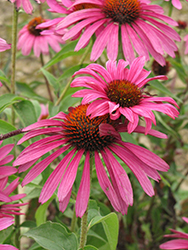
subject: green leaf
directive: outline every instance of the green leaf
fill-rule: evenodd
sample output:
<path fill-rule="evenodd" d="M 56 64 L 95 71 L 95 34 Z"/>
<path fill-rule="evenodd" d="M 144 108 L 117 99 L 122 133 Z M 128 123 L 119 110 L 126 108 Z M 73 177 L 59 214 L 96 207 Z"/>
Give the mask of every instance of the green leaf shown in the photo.
<path fill-rule="evenodd" d="M 0 112 L 1 112 L 6 108 L 11 105 L 20 101 L 20 100 L 24 100 L 24 98 L 16 96 L 17 95 L 11 94 L 5 94 L 1 96 L 0 97 Z"/>
<path fill-rule="evenodd" d="M 149 84 L 149 85 L 158 90 L 166 95 L 167 95 L 173 98 L 177 101 L 181 103 L 182 103 L 182 100 L 176 96 L 169 90 L 164 86 L 165 85 L 160 82 L 161 81 L 156 80 L 152 80 L 154 81 L 150 81 Z M 152 77 L 155 75 L 151 75 Z"/>
<path fill-rule="evenodd" d="M 77 240 L 77 239 L 74 233 L 68 233 L 66 229 L 62 225 L 58 223 L 46 222 L 38 227 L 30 230 L 24 234 L 23 235 L 31 238 L 35 240 L 39 245 L 48 250 L 77 250 L 78 245 Z"/>
<path fill-rule="evenodd" d="M 85 245 L 84 250 L 99 250 L 95 247 L 90 245 L 86 246 Z M 83 250 L 81 248 L 78 250 Z"/>
<path fill-rule="evenodd" d="M 23 100 L 25 101 L 22 101 L 13 105 L 14 108 L 20 119 L 22 123 L 25 127 L 36 122 L 37 120 L 37 119 L 34 106 L 35 105 L 31 104 L 33 103 L 27 100 Z"/>
<path fill-rule="evenodd" d="M 42 248 L 39 244 L 35 243 L 27 250 L 43 250 L 45 248 Z"/>
<path fill-rule="evenodd" d="M 36 227 L 36 223 L 34 221 L 28 220 L 26 221 L 25 221 L 19 226 L 21 227 L 25 227 L 32 228 Z"/>
<path fill-rule="evenodd" d="M 67 78 L 72 76 L 74 73 L 82 68 L 84 68 L 89 65 L 85 63 L 84 64 L 76 65 L 72 67 L 71 67 L 68 69 L 64 71 L 64 73 L 57 79 L 60 81 Z"/>
<path fill-rule="evenodd" d="M 186 82 L 185 77 L 186 79 L 186 73 L 183 66 L 182 65 L 182 64 L 175 59 L 171 58 L 168 58 L 168 59 L 170 62 L 173 68 L 175 68 L 176 71 L 179 77 L 184 83 Z"/>
<path fill-rule="evenodd" d="M 55 197 L 55 195 L 53 195 L 48 201 L 43 204 L 39 206 L 35 214 L 35 215 L 37 226 L 39 226 L 43 223 L 46 222 L 46 211 L 48 207 L 51 202 Z"/>
<path fill-rule="evenodd" d="M 43 68 L 45 69 L 61 61 L 61 60 L 66 58 L 70 56 L 79 55 L 83 54 L 83 51 L 86 49 L 82 49 L 77 52 L 74 51 L 74 49 L 77 43 L 77 41 L 74 41 L 66 45 L 62 48 L 62 50 L 57 53 L 56 54 Z"/>
<path fill-rule="evenodd" d="M 174 130 L 168 125 L 167 124 L 157 112 L 153 111 L 157 119 L 164 127 L 165 128 L 166 128 L 169 133 L 175 137 L 178 138 L 178 135 L 175 130 Z"/>
<path fill-rule="evenodd" d="M 46 103 L 48 100 L 45 98 L 41 96 L 36 94 L 32 88 L 27 84 L 26 83 L 16 82 L 16 84 L 18 92 L 24 96 L 28 98 L 38 100 L 38 101 Z"/>
<path fill-rule="evenodd" d="M 59 80 L 54 77 L 51 73 L 42 68 L 41 69 L 41 70 L 44 75 L 48 81 L 51 86 L 53 86 L 53 88 L 57 91 L 59 88 Z"/>
<path fill-rule="evenodd" d="M 4 243 L 5 240 L 9 237 L 13 230 L 13 226 L 11 226 L 6 229 L 0 231 L 0 243 Z"/>
<path fill-rule="evenodd" d="M 0 80 L 5 82 L 10 85 L 10 81 L 6 76 L 2 70 L 0 70 Z"/>
<path fill-rule="evenodd" d="M 108 240 L 109 245 L 109 249 L 111 250 L 115 250 L 117 245 L 118 239 L 118 231 L 119 225 L 117 216 L 115 213 L 111 213 L 106 216 L 103 217 L 99 215 L 93 218 L 90 223 L 89 222 L 88 228 L 90 228 L 99 223 L 102 223 L 104 230 Z"/>
<path fill-rule="evenodd" d="M 10 132 L 16 130 L 16 128 L 14 126 L 7 122 L 2 120 L 0 120 L 0 134 L 5 134 Z M 13 137 L 17 140 L 17 141 L 22 138 L 22 135 L 20 134 Z M 10 139 L 6 139 L 7 143 L 16 143 L 14 142 L 13 142 L 13 138 L 8 138 Z M 27 143 L 23 145 L 28 145 L 28 143 Z"/>

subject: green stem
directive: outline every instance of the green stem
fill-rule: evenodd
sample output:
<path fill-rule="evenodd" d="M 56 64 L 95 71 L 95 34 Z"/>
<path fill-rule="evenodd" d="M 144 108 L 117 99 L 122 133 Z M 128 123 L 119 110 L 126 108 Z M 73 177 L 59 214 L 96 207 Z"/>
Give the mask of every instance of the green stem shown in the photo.
<path fill-rule="evenodd" d="M 16 83 L 15 79 L 16 67 L 16 59 L 17 41 L 17 33 L 18 17 L 18 13 L 15 3 L 13 6 L 13 18 L 12 37 L 12 41 L 11 60 L 11 93 L 14 94 L 15 94 L 16 90 Z M 16 229 L 15 236 L 15 243 L 18 249 L 20 248 L 20 217 L 21 216 L 17 215 L 15 217 L 15 225 Z M 12 122 L 12 125 L 15 126 L 15 113 L 13 107 L 11 108 L 12 114 L 11 118 Z M 16 153 L 14 149 L 14 155 L 16 158 Z M 18 189 L 16 189 L 16 193 L 18 194 Z"/>
<path fill-rule="evenodd" d="M 75 230 L 76 223 L 77 219 L 75 209 L 74 207 L 72 222 L 71 220 L 71 229 L 70 227 L 71 232 L 74 232 Z"/>
<path fill-rule="evenodd" d="M 81 219 L 81 233 L 80 240 L 80 244 L 79 248 L 82 249 L 84 249 L 85 243 L 86 245 L 87 235 L 87 222 L 88 212 L 88 208 L 87 208 L 85 213 L 84 214 Z"/>
<path fill-rule="evenodd" d="M 80 244 L 79 248 L 82 249 L 84 249 L 85 243 L 86 245 L 87 237 L 87 224 L 88 210 L 88 206 L 84 214 L 81 219 L 81 229 Z M 94 158 L 93 160 L 94 156 L 92 155 L 90 155 L 90 182 L 91 184 L 92 176 L 92 171 L 94 162 Z"/>
<path fill-rule="evenodd" d="M 173 6 L 171 2 L 169 2 L 169 7 L 170 5 L 169 9 L 168 16 L 171 17 L 173 8 Z"/>
<path fill-rule="evenodd" d="M 53 97 L 51 92 L 50 85 L 46 77 L 44 75 L 45 82 L 47 89 L 49 97 L 51 102 L 53 102 Z M 44 62 L 42 52 L 40 55 L 40 59 L 42 67 L 44 66 Z"/>
<path fill-rule="evenodd" d="M 66 85 L 57 101 L 56 100 L 55 106 L 58 106 L 63 98 L 69 87 L 73 79 L 72 76 Z M 83 64 L 84 61 L 91 48 L 92 44 L 92 42 L 90 42 L 90 43 L 87 48 L 87 49 L 84 53 L 78 64 L 79 65 Z"/>
<path fill-rule="evenodd" d="M 15 81 L 16 63 L 16 57 L 17 37 L 17 33 L 18 15 L 18 10 L 17 12 L 16 7 L 14 4 L 13 9 L 13 19 L 12 36 L 11 59 L 11 93 L 14 94 L 15 94 L 15 88 L 16 90 L 15 84 L 16 86 Z M 13 107 L 12 108 L 12 124 L 14 127 L 15 123 L 15 113 Z"/>

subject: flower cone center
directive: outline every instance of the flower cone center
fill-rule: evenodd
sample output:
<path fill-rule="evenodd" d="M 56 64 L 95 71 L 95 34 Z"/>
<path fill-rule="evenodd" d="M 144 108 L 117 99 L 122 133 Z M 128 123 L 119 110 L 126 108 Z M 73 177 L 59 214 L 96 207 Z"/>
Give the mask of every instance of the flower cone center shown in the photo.
<path fill-rule="evenodd" d="M 167 75 L 167 74 L 170 70 L 170 65 L 169 61 L 164 60 L 166 61 L 166 65 L 162 66 L 156 61 L 154 60 L 152 64 L 152 69 L 155 75 Z"/>
<path fill-rule="evenodd" d="M 105 147 L 110 144 L 114 141 L 114 137 L 110 135 L 104 136 L 100 136 L 99 131 L 99 125 L 103 123 L 107 123 L 112 125 L 116 123 L 110 119 L 108 114 L 103 116 L 97 117 L 90 119 L 89 116 L 86 116 L 86 112 L 88 105 L 81 105 L 77 107 L 72 109 L 67 116 L 63 126 L 65 134 L 65 137 L 72 146 L 77 148 L 79 151 L 79 149 L 83 149 L 86 151 L 90 151 L 101 150 Z"/>
<path fill-rule="evenodd" d="M 138 0 L 105 0 L 104 3 L 103 11 L 105 14 L 107 18 L 113 18 L 111 19 L 115 22 L 121 23 L 119 24 L 131 23 L 136 20 L 139 16 L 141 7 L 140 6 L 140 1 Z"/>
<path fill-rule="evenodd" d="M 113 102 L 120 105 L 122 107 L 131 107 L 136 105 L 140 103 L 139 102 L 141 98 L 141 92 L 139 88 L 137 86 L 130 82 L 125 80 L 115 80 L 110 83 L 106 91 L 108 98 Z"/>
<path fill-rule="evenodd" d="M 28 28 L 29 33 L 35 36 L 40 36 L 40 32 L 44 29 L 36 29 L 36 26 L 46 21 L 44 19 L 40 17 L 37 17 L 33 19 L 28 23 L 27 29 Z"/>

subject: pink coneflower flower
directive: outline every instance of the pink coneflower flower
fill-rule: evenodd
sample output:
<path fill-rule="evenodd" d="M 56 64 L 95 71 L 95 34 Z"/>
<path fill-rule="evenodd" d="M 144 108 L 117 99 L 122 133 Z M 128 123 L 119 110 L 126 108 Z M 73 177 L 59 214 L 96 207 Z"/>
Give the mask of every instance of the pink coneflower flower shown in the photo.
<path fill-rule="evenodd" d="M 4 165 L 12 161 L 14 157 L 13 155 L 8 155 L 13 148 L 14 146 L 14 144 L 9 144 L 7 145 L 6 145 L 0 148 L 0 181 L 1 179 L 16 173 L 17 171 L 17 169 L 11 166 L 6 165 L 6 166 Z M 2 141 L 0 141 L 0 146 L 2 143 Z"/>
<path fill-rule="evenodd" d="M 35 56 L 39 57 L 41 53 L 46 55 L 49 54 L 49 45 L 51 46 L 53 50 L 57 52 L 60 51 L 61 47 L 60 47 L 59 43 L 63 43 L 63 41 L 60 36 L 49 31 L 53 28 L 45 29 L 46 30 L 37 29 L 36 26 L 41 23 L 48 21 L 40 17 L 36 17 L 33 19 L 26 25 L 20 30 L 17 48 L 22 50 L 22 54 L 25 55 L 29 55 L 32 49 L 32 47 L 35 55 Z M 42 36 L 41 34 L 42 30 L 43 32 Z"/>
<path fill-rule="evenodd" d="M 0 38 L 0 52 L 2 52 L 6 50 L 11 49 L 11 44 L 7 44 L 7 43 L 4 39 Z"/>
<path fill-rule="evenodd" d="M 185 54 L 188 54 L 188 36 L 187 34 L 184 38 L 185 44 Z"/>
<path fill-rule="evenodd" d="M 47 0 L 47 4 L 49 5 L 50 9 L 47 10 L 54 13 L 57 13 L 65 15 L 72 13 L 74 10 L 74 8 L 71 8 L 72 5 L 74 1 L 68 0 L 64 1 L 52 0 Z M 53 27 L 61 22 L 65 17 L 64 16 L 62 17 L 54 18 L 53 20 L 49 20 L 44 23 L 39 24 L 37 27 L 39 29 L 44 29 Z M 67 31 L 67 29 L 63 29 L 65 28 L 61 29 L 58 29 L 58 32 L 55 31 L 55 29 L 51 29 L 51 33 L 59 34 L 60 35 L 64 35 Z M 77 39 L 78 37 L 78 36 L 74 38 Z M 42 33 L 43 35 L 43 32 Z"/>
<path fill-rule="evenodd" d="M 94 34 L 96 34 L 96 39 L 93 46 L 90 59 L 95 61 L 99 58 L 105 48 L 107 48 L 107 55 L 110 60 L 116 60 L 118 53 L 119 43 L 122 43 L 122 49 L 126 60 L 132 62 L 135 57 L 134 49 L 139 56 L 145 56 L 145 60 L 149 60 L 149 56 L 148 52 L 162 65 L 166 64 L 163 56 L 165 52 L 172 57 L 176 57 L 174 51 L 177 51 L 177 47 L 173 40 L 180 41 L 179 35 L 171 28 L 167 25 L 165 23 L 175 26 L 179 25 L 174 20 L 167 16 L 163 15 L 163 8 L 157 5 L 149 5 L 150 1 L 142 0 L 96 0 L 95 3 L 91 0 L 78 0 L 71 6 L 75 8 L 74 12 L 65 17 L 63 21 L 58 24 L 56 30 L 69 27 L 74 24 L 74 26 L 62 37 L 65 40 L 72 38 L 84 31 L 75 49 L 77 51 L 84 47 L 89 41 Z M 121 34 L 121 39 L 119 42 L 119 34 Z"/>
<path fill-rule="evenodd" d="M 188 234 L 186 233 L 180 232 L 176 230 L 172 229 L 170 229 L 174 234 L 169 235 L 165 235 L 165 237 L 176 238 L 181 238 L 179 239 L 175 239 L 162 244 L 160 246 L 161 249 L 172 249 L 170 250 L 177 249 L 188 249 Z M 188 223 L 188 218 L 184 217 L 182 217 L 183 220 L 187 223 Z"/>
<path fill-rule="evenodd" d="M 19 172 L 27 171 L 41 156 L 54 149 L 53 153 L 39 162 L 31 169 L 23 180 L 22 185 L 26 185 L 39 175 L 51 162 L 65 152 L 66 154 L 52 173 L 44 185 L 40 195 L 39 202 L 44 203 L 50 198 L 59 184 L 58 197 L 61 211 L 63 212 L 66 208 L 70 198 L 73 185 L 76 177 L 78 167 L 82 156 L 85 156 L 85 162 L 81 181 L 76 201 L 76 215 L 82 217 L 87 207 L 90 191 L 90 157 L 94 157 L 97 176 L 101 187 L 109 199 L 115 210 L 125 214 L 128 206 L 133 204 L 133 195 L 131 185 L 128 176 L 123 168 L 113 155 L 113 153 L 118 157 L 132 170 L 145 192 L 150 196 L 154 195 L 154 190 L 148 176 L 156 181 L 161 178 L 156 170 L 167 171 L 169 167 L 163 160 L 153 153 L 146 149 L 141 147 L 121 140 L 119 133 L 126 130 L 118 121 L 114 121 L 110 119 L 109 114 L 91 119 L 86 115 L 87 105 L 81 105 L 75 108 L 69 108 L 69 114 L 61 112 L 51 119 L 42 120 L 25 128 L 23 131 L 30 131 L 17 143 L 20 144 L 29 139 L 39 135 L 48 135 L 48 137 L 37 141 L 26 148 L 18 157 L 13 164 L 14 166 L 19 165 Z M 165 138 L 165 135 L 157 131 L 151 130 L 149 134 Z M 143 127 L 137 127 L 137 132 L 143 132 Z M 101 157 L 103 158 L 106 168 L 102 165 Z"/>
<path fill-rule="evenodd" d="M 178 9 L 182 9 L 182 5 L 180 1 L 181 0 L 173 0 L 171 1 L 173 6 Z M 164 1 L 168 1 L 170 0 L 166 0 Z M 186 0 L 187 1 L 188 3 L 188 0 Z"/>
<path fill-rule="evenodd" d="M 31 2 L 30 4 L 30 0 L 10 0 L 10 2 L 15 3 L 18 10 L 21 6 L 22 6 L 24 10 L 27 14 L 32 14 L 33 8 Z M 35 0 L 38 4 L 43 3 L 47 0 Z"/>
<path fill-rule="evenodd" d="M 144 86 L 150 81 L 157 79 L 166 80 L 167 76 L 158 76 L 150 78 L 146 78 L 151 72 L 144 69 L 144 57 L 139 57 L 134 60 L 129 69 L 125 67 L 130 63 L 121 59 L 116 66 L 116 61 L 108 61 L 106 64 L 106 69 L 98 64 L 89 64 L 87 67 L 76 72 L 73 76 L 76 76 L 82 74 L 87 74 L 87 76 L 80 76 L 73 80 L 70 87 L 87 87 L 88 89 L 79 90 L 72 96 L 77 97 L 83 97 L 82 104 L 92 102 L 88 107 L 86 115 L 90 115 L 91 118 L 109 113 L 112 120 L 118 119 L 122 115 L 126 117 L 129 121 L 128 128 L 129 133 L 133 132 L 139 121 L 139 116 L 144 117 L 146 124 L 146 134 L 151 128 L 152 122 L 156 125 L 155 117 L 152 110 L 158 111 L 166 114 L 174 119 L 179 113 L 175 107 L 170 104 L 173 104 L 178 107 L 177 103 L 170 97 L 159 97 L 148 95 L 148 93 L 144 93 Z"/>
<path fill-rule="evenodd" d="M 10 196 L 11 193 L 15 190 L 19 183 L 19 178 L 16 179 L 11 183 L 7 186 L 8 181 L 8 177 L 4 177 L 6 178 L 0 179 L 0 203 L 1 201 L 0 210 L 0 230 L 6 229 L 7 228 L 13 224 L 14 224 L 14 215 L 21 215 L 24 213 L 20 213 L 20 208 L 18 207 L 26 205 L 26 203 L 18 203 L 18 200 L 21 199 L 27 195 L 25 194 L 19 194 Z"/>

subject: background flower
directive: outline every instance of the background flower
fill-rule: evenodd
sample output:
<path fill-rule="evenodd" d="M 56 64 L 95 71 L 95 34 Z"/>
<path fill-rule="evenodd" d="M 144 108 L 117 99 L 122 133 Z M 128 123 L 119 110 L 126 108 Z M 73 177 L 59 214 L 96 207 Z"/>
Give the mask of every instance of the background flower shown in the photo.
<path fill-rule="evenodd" d="M 11 166 L 6 165 L 5 167 L 5 164 L 9 163 L 13 160 L 14 156 L 12 155 L 8 155 L 13 148 L 14 146 L 14 144 L 9 144 L 7 145 L 6 145 L 0 148 L 0 180 L 4 178 L 5 177 L 9 176 L 16 173 L 17 171 L 17 169 Z M 2 143 L 2 141 L 0 141 L 0 146 Z"/>
<path fill-rule="evenodd" d="M 188 234 L 186 233 L 180 232 L 176 230 L 172 229 L 169 230 L 175 234 L 167 235 L 163 236 L 166 237 L 175 238 L 179 238 L 181 239 L 177 239 L 171 240 L 167 242 L 160 245 L 160 248 L 163 249 L 188 249 Z M 183 220 L 187 223 L 188 223 L 188 218 L 184 217 L 182 217 Z"/>
<path fill-rule="evenodd" d="M 173 0 L 171 1 L 173 6 L 178 9 L 181 9 L 182 8 L 182 4 L 181 4 L 180 0 Z M 164 1 L 168 1 L 170 0 L 166 0 Z M 188 3 L 188 0 L 186 0 L 187 1 Z"/>
<path fill-rule="evenodd" d="M 49 45 L 51 46 L 54 51 L 58 52 L 61 48 L 59 44 L 59 43 L 63 43 L 63 41 L 60 36 L 50 31 L 54 28 L 44 29 L 46 30 L 37 29 L 36 26 L 41 23 L 46 22 L 47 20 L 40 17 L 36 17 L 33 19 L 26 25 L 21 29 L 19 33 L 19 37 L 17 47 L 19 49 L 21 49 L 23 55 L 29 55 L 32 49 L 32 47 L 35 55 L 35 56 L 39 57 L 40 53 L 45 54 L 49 54 Z M 40 33 L 43 31 L 43 34 Z"/>
<path fill-rule="evenodd" d="M 11 49 L 11 44 L 7 44 L 7 43 L 4 39 L 0 38 L 0 52 L 10 49 Z"/>
<path fill-rule="evenodd" d="M 55 159 L 65 152 L 67 153 L 52 173 L 44 185 L 41 192 L 39 200 L 42 204 L 52 196 L 59 184 L 58 193 L 59 205 L 62 212 L 66 209 L 71 195 L 72 187 L 76 177 L 77 171 L 81 158 L 85 153 L 85 162 L 79 189 L 76 200 L 76 215 L 82 217 L 87 207 L 90 191 L 90 159 L 93 154 L 97 176 L 101 187 L 109 199 L 115 210 L 125 214 L 129 205 L 133 205 L 133 196 L 131 184 L 125 171 L 112 153 L 122 160 L 132 171 L 140 183 L 145 192 L 150 196 L 154 195 L 154 190 L 148 176 L 157 181 L 161 178 L 157 171 L 167 171 L 169 167 L 166 163 L 155 154 L 144 148 L 121 140 L 118 130 L 122 132 L 122 127 L 120 122 L 111 120 L 109 114 L 91 119 L 85 115 L 88 105 L 81 105 L 75 108 L 70 108 L 68 114 L 61 112 L 51 119 L 42 120 L 25 128 L 24 131 L 30 131 L 19 141 L 18 145 L 29 139 L 39 135 L 48 135 L 48 137 L 37 141 L 29 146 L 18 156 L 13 165 L 19 165 L 19 172 L 25 171 L 34 164 L 42 156 L 54 149 L 57 150 L 40 161 L 31 169 L 23 180 L 22 185 L 25 185 L 34 179 Z M 150 134 L 162 138 L 167 137 L 163 134 L 151 129 Z M 100 155 L 103 158 L 108 174 L 103 166 Z M 137 131 L 141 132 L 143 131 L 141 127 L 137 127 Z"/>
<path fill-rule="evenodd" d="M 179 25 L 174 20 L 167 16 L 163 15 L 163 9 L 157 5 L 149 5 L 150 1 L 140 0 L 127 0 L 129 1 L 122 0 L 118 1 L 112 0 L 98 0 L 94 3 L 90 0 L 78 0 L 71 6 L 75 8 L 75 11 L 66 16 L 57 26 L 56 30 L 69 27 L 74 24 L 74 25 L 63 37 L 64 40 L 70 39 L 80 34 L 83 29 L 84 31 L 75 49 L 77 51 L 84 47 L 89 41 L 94 34 L 96 34 L 96 39 L 93 46 L 91 54 L 91 60 L 97 60 L 101 55 L 104 49 L 107 48 L 107 55 L 110 60 L 116 60 L 118 53 L 119 43 L 122 43 L 122 48 L 125 59 L 132 62 L 135 57 L 134 49 L 139 56 L 145 56 L 145 60 L 149 60 L 149 56 L 148 52 L 153 56 L 156 61 L 162 65 L 166 64 L 163 56 L 165 52 L 172 57 L 176 57 L 174 51 L 177 51 L 177 47 L 173 40 L 180 41 L 180 37 L 174 30 L 163 22 L 175 26 Z M 121 35 L 121 39 L 119 41 L 119 31 Z"/>
<path fill-rule="evenodd" d="M 0 200 L 1 204 L 0 209 L 0 230 L 2 230 L 14 224 L 14 215 L 20 215 L 24 214 L 19 212 L 20 210 L 18 207 L 26 205 L 28 203 L 18 203 L 18 200 L 21 199 L 27 195 L 25 194 L 18 194 L 10 196 L 10 195 L 17 187 L 19 183 L 19 178 L 16 179 L 8 185 L 8 177 L 4 177 L 6 178 L 0 179 Z"/>
<path fill-rule="evenodd" d="M 25 12 L 29 14 L 32 14 L 33 8 L 31 2 L 30 4 L 30 0 L 10 0 L 10 2 L 15 3 L 18 9 L 22 6 Z M 36 2 L 40 4 L 41 3 L 43 3 L 47 0 L 36 0 Z"/>
<path fill-rule="evenodd" d="M 87 110 L 87 115 L 91 117 L 100 116 L 109 113 L 112 120 L 118 119 L 122 114 L 129 121 L 128 128 L 129 133 L 133 132 L 137 126 L 139 121 L 139 117 L 144 117 L 146 124 L 146 134 L 151 128 L 152 122 L 156 125 L 155 117 L 152 110 L 158 111 L 166 114 L 174 119 L 179 113 L 173 105 L 178 106 L 176 102 L 171 97 L 157 97 L 144 93 L 144 86 L 153 80 L 157 79 L 166 80 L 167 76 L 159 76 L 148 78 L 146 77 L 151 73 L 143 68 L 145 61 L 143 57 L 139 57 L 134 60 L 132 64 L 130 64 L 130 69 L 126 68 L 129 63 L 123 60 L 119 60 L 118 64 L 114 61 L 108 61 L 106 64 L 106 69 L 98 64 L 89 64 L 87 67 L 76 72 L 73 76 L 87 74 L 87 76 L 80 76 L 74 79 L 71 84 L 71 87 L 87 87 L 87 89 L 80 90 L 73 94 L 73 97 L 83 97 L 82 104 L 85 104 L 91 102 Z"/>

